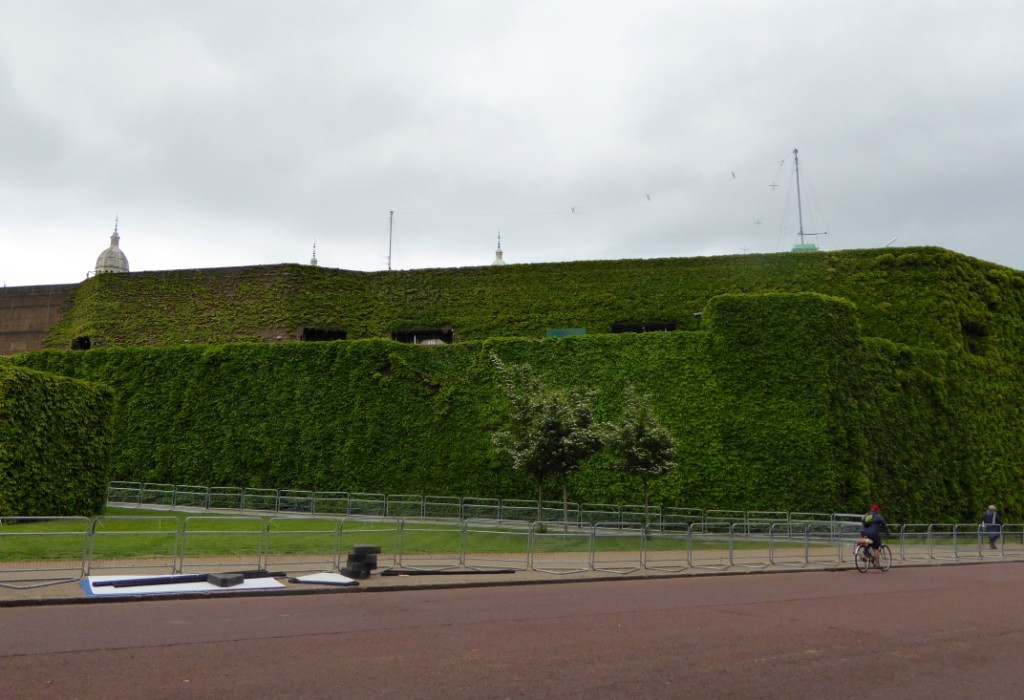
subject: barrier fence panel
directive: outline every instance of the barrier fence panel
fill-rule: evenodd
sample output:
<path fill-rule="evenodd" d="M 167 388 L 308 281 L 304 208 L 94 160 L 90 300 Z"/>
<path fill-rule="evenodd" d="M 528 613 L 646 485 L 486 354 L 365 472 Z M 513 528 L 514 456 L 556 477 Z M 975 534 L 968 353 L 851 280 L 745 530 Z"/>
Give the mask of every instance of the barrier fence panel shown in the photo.
<path fill-rule="evenodd" d="M 689 567 L 689 559 L 690 537 L 689 528 L 674 524 L 657 531 L 647 530 L 644 542 L 644 568 L 651 570 L 671 572 L 680 572 Z"/>
<path fill-rule="evenodd" d="M 662 524 L 660 507 L 656 506 L 650 506 L 646 508 L 642 505 L 622 505 L 620 511 L 620 519 L 623 526 L 646 526 L 649 528 L 660 529 Z"/>
<path fill-rule="evenodd" d="M 500 502 L 500 514 L 499 518 L 502 520 L 525 521 L 534 521 L 540 519 L 538 516 L 539 510 L 537 501 L 509 499 L 502 499 Z"/>
<path fill-rule="evenodd" d="M 143 571 L 156 574 L 173 574 L 176 569 L 179 554 L 181 521 L 175 516 L 99 516 L 92 521 L 87 572 L 91 576 L 104 571 Z"/>
<path fill-rule="evenodd" d="M 928 535 L 928 552 L 930 560 L 946 560 L 953 561 L 957 559 L 955 530 L 956 526 L 952 524 L 930 524 L 927 531 Z"/>
<path fill-rule="evenodd" d="M 347 556 L 355 545 L 378 545 L 382 551 L 377 555 L 378 569 L 396 568 L 400 550 L 400 519 L 366 517 L 355 515 L 342 519 L 340 529 L 340 545 L 339 564 L 344 567 Z"/>
<path fill-rule="evenodd" d="M 175 486 L 172 484 L 144 483 L 140 493 L 139 505 L 143 505 L 172 507 L 174 503 Z"/>
<path fill-rule="evenodd" d="M 414 495 L 396 494 L 386 496 L 386 513 L 387 517 L 403 517 L 420 518 L 424 517 L 424 500 L 422 495 Z"/>
<path fill-rule="evenodd" d="M 208 499 L 209 503 L 208 508 L 216 510 L 234 510 L 239 511 L 243 510 L 244 498 L 244 489 L 233 487 L 211 487 L 209 493 Z"/>
<path fill-rule="evenodd" d="M 744 523 L 736 522 L 731 525 L 730 550 L 730 566 L 749 569 L 764 569 L 770 565 L 770 553 L 769 528 L 764 528 L 763 523 L 757 523 L 758 532 L 750 532 L 752 524 L 748 521 Z"/>
<path fill-rule="evenodd" d="M 333 572 L 339 568 L 340 541 L 340 520 L 336 518 L 320 518 L 293 516 L 275 516 L 268 519 L 266 524 L 264 568 L 270 571 L 307 572 Z"/>
<path fill-rule="evenodd" d="M 853 554 L 859 537 L 860 525 L 859 518 L 857 522 L 852 522 L 848 520 L 833 519 L 831 523 L 832 532 L 832 536 L 837 543 L 840 562 L 842 564 L 854 564 L 854 559 Z"/>
<path fill-rule="evenodd" d="M 484 519 L 497 520 L 501 520 L 501 505 L 499 499 L 481 498 L 462 498 L 462 518 L 466 520 L 480 520 Z"/>
<path fill-rule="evenodd" d="M 282 513 L 311 514 L 314 512 L 314 499 L 312 491 L 304 490 L 281 490 L 278 495 L 277 512 Z"/>
<path fill-rule="evenodd" d="M 432 496 L 425 496 L 423 506 L 423 515 L 427 518 L 442 518 L 460 520 L 462 511 L 462 499 L 458 497 Z"/>
<path fill-rule="evenodd" d="M 818 522 L 808 522 L 804 525 L 807 544 L 807 564 L 818 566 L 839 566 L 842 562 L 842 549 L 844 545 L 843 538 L 835 535 L 830 519 L 826 518 Z"/>
<path fill-rule="evenodd" d="M 1017 524 L 1006 524 L 1002 526 L 1002 537 L 998 543 L 1001 549 L 1003 556 L 1007 558 L 1019 558 L 1024 557 L 1024 526 Z"/>
<path fill-rule="evenodd" d="M 242 493 L 241 510 L 246 511 L 255 511 L 271 513 L 277 512 L 279 494 L 277 490 L 273 489 L 245 488 Z"/>
<path fill-rule="evenodd" d="M 404 569 L 433 570 L 442 570 L 459 568 L 462 564 L 462 553 L 464 549 L 463 532 L 461 521 L 446 522 L 437 520 L 429 521 L 406 518 L 400 522 L 399 544 L 397 566 Z"/>
<path fill-rule="evenodd" d="M 0 526 L 0 587 L 20 589 L 33 588 L 79 580 L 85 575 L 90 521 L 87 517 L 5 517 Z"/>
<path fill-rule="evenodd" d="M 666 507 L 662 507 L 662 530 L 668 531 L 687 532 L 691 524 L 703 522 L 704 514 L 703 510 L 697 509 Z"/>
<path fill-rule="evenodd" d="M 536 571 L 555 574 L 563 574 L 578 573 L 590 570 L 591 530 L 572 526 L 567 528 L 564 522 L 542 522 L 536 522 L 532 531 L 531 544 L 531 568 Z"/>
<path fill-rule="evenodd" d="M 571 502 L 564 504 L 559 501 L 545 501 L 541 504 L 540 513 L 540 521 L 550 524 L 558 523 L 565 527 L 577 527 L 580 522 L 580 512 L 579 505 Z M 537 517 L 535 512 L 533 518 Z"/>
<path fill-rule="evenodd" d="M 386 503 L 386 496 L 382 494 L 358 493 L 350 493 L 349 500 L 349 515 L 386 517 L 387 504 Z"/>
<path fill-rule="evenodd" d="M 209 509 L 209 496 L 210 488 L 203 486 L 179 485 L 175 487 L 175 507 Z"/>
<path fill-rule="evenodd" d="M 737 524 L 743 525 L 746 521 L 746 512 L 742 511 L 718 510 L 706 510 L 704 517 L 704 523 L 718 527 L 723 525 L 730 526 Z M 743 532 L 742 527 L 735 532 Z"/>
<path fill-rule="evenodd" d="M 178 572 L 185 573 L 198 569 L 206 572 L 217 571 L 248 571 L 261 569 L 264 546 L 264 521 L 261 517 L 239 516 L 224 517 L 203 515 L 185 517 L 183 524 Z"/>
<path fill-rule="evenodd" d="M 908 562 L 923 562 L 930 561 L 929 538 L 929 524 L 903 524 L 896 529 L 892 527 L 893 533 L 898 535 L 898 546 L 890 545 L 896 559 Z"/>
<path fill-rule="evenodd" d="M 831 520 L 835 536 L 841 538 L 848 538 L 851 531 L 860 532 L 862 514 L 832 514 Z"/>
<path fill-rule="evenodd" d="M 789 522 L 789 516 L 788 512 L 764 511 L 751 511 L 746 514 L 746 533 L 751 535 L 758 534 L 766 537 L 773 532 L 778 538 L 785 538 L 790 531 Z"/>
<path fill-rule="evenodd" d="M 349 494 L 346 492 L 315 492 L 313 498 L 313 513 L 319 515 L 349 515 Z"/>
<path fill-rule="evenodd" d="M 618 505 L 604 504 L 589 504 L 585 503 L 580 505 L 580 524 L 583 526 L 594 525 L 601 523 L 604 527 L 617 526 L 621 526 L 622 521 L 620 508 Z"/>
<path fill-rule="evenodd" d="M 141 500 L 142 484 L 138 482 L 131 482 L 115 481 L 108 484 L 107 499 L 109 505 L 118 506 L 138 506 Z"/>
<path fill-rule="evenodd" d="M 732 533 L 732 525 L 728 522 L 720 522 L 714 519 L 710 520 L 705 519 L 705 523 L 692 523 L 688 532 L 688 567 L 693 568 L 711 570 L 725 570 L 731 566 Z"/>
<path fill-rule="evenodd" d="M 796 568 L 805 567 L 809 564 L 809 539 L 807 530 L 801 533 L 795 533 L 788 520 L 770 525 L 768 536 L 768 560 L 771 565 Z"/>
<path fill-rule="evenodd" d="M 1005 554 L 1002 544 L 1002 528 L 998 524 L 993 532 L 989 532 L 984 524 L 963 525 L 964 534 L 968 533 L 968 527 L 973 527 L 977 534 L 977 551 L 976 555 L 979 560 L 993 560 L 1005 558 Z"/>
<path fill-rule="evenodd" d="M 624 527 L 618 522 L 592 525 L 591 532 L 591 545 L 590 568 L 596 571 L 621 574 L 628 574 L 642 569 L 644 562 L 644 527 L 640 524 Z"/>
<path fill-rule="evenodd" d="M 468 520 L 464 522 L 463 541 L 463 564 L 466 568 L 478 570 L 503 569 L 525 570 L 529 568 L 532 523 L 525 521 L 503 521 L 499 523 L 492 520 Z"/>
<path fill-rule="evenodd" d="M 789 515 L 790 526 L 793 531 L 799 533 L 803 533 L 807 525 L 814 525 L 813 531 L 820 534 L 822 530 L 818 525 L 823 524 L 829 524 L 831 521 L 831 514 L 827 513 L 801 512 L 791 512 Z"/>

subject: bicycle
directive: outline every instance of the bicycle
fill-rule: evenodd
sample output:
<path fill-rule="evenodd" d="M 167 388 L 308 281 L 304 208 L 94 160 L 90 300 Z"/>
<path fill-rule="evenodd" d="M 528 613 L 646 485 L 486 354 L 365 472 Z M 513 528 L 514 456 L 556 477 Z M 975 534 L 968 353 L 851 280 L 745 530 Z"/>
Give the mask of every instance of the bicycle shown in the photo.
<path fill-rule="evenodd" d="M 854 560 L 857 570 L 861 573 L 865 573 L 875 565 L 875 553 L 866 540 L 856 542 L 854 553 Z M 888 571 L 891 566 L 892 560 L 892 554 L 890 549 L 887 544 L 882 544 L 878 551 L 880 567 L 882 572 Z"/>

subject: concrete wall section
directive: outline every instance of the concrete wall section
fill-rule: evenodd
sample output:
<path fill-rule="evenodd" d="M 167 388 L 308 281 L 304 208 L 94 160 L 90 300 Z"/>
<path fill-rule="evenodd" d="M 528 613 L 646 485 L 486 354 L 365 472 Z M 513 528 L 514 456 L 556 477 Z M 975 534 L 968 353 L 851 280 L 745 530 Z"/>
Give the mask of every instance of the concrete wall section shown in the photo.
<path fill-rule="evenodd" d="M 22 352 L 39 350 L 43 349 L 43 343 L 51 328 L 56 324 L 67 305 L 70 295 L 78 284 L 63 284 L 20 287 L 0 288 L 0 355 L 10 355 Z"/>

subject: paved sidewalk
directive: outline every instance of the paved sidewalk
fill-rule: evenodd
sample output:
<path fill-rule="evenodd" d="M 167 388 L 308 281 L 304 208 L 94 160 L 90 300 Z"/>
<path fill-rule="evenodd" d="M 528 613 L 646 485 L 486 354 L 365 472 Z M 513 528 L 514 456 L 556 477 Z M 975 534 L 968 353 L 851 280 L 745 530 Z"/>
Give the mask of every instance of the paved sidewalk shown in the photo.
<path fill-rule="evenodd" d="M 152 595 L 90 596 L 83 589 L 81 581 L 65 582 L 25 588 L 13 588 L 6 585 L 0 586 L 0 607 L 32 605 L 89 603 L 108 603 L 128 600 L 171 599 L 235 596 L 260 596 L 301 595 L 334 593 L 345 594 L 417 589 L 549 584 L 607 580 L 612 581 L 721 575 L 731 576 L 802 571 L 820 571 L 853 568 L 852 567 L 809 567 L 802 569 L 778 567 L 757 570 L 739 569 L 722 571 L 689 569 L 679 572 L 667 572 L 643 570 L 620 574 L 603 571 L 590 571 L 559 574 L 529 570 L 506 573 L 490 573 L 464 569 L 433 573 L 386 575 L 384 570 L 376 571 L 353 586 L 325 585 L 289 582 L 287 577 L 278 578 L 285 588 L 238 591 L 189 592 Z"/>
<path fill-rule="evenodd" d="M 25 588 L 0 587 L 0 607 L 55 604 L 108 603 L 125 601 L 181 599 L 231 596 L 236 597 L 326 594 L 346 594 L 403 590 L 551 584 L 581 582 L 704 577 L 832 571 L 848 571 L 855 575 L 855 568 L 851 564 L 836 566 L 810 566 L 798 568 L 779 566 L 751 569 L 737 567 L 728 569 L 701 569 L 691 568 L 676 572 L 641 570 L 621 574 L 604 571 L 589 571 L 560 574 L 529 570 L 495 573 L 463 569 L 434 573 L 387 575 L 384 569 L 374 572 L 354 586 L 325 585 L 289 582 L 287 577 L 277 578 L 285 587 L 272 589 L 174 593 L 114 596 L 89 596 L 78 581 Z M 892 573 L 901 568 L 993 563 L 987 562 L 916 562 L 894 563 Z M 871 571 L 866 576 L 888 575 L 881 572 Z"/>

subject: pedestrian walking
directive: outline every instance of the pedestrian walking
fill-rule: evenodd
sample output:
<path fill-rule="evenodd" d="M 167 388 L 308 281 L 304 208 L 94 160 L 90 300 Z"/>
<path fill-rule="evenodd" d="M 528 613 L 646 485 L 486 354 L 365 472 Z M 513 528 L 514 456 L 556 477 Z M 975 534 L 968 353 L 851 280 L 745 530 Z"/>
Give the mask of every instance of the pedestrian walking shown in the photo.
<path fill-rule="evenodd" d="M 994 550 L 998 548 L 996 543 L 1001 533 L 1001 526 L 1002 522 L 995 505 L 989 505 L 982 519 L 982 525 L 985 532 L 989 535 L 990 548 Z"/>

